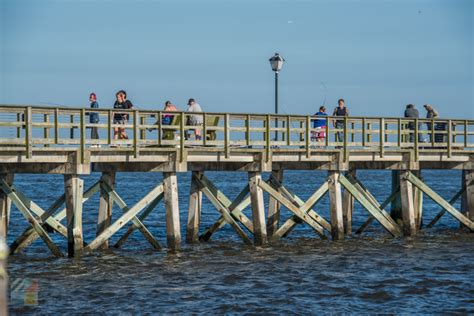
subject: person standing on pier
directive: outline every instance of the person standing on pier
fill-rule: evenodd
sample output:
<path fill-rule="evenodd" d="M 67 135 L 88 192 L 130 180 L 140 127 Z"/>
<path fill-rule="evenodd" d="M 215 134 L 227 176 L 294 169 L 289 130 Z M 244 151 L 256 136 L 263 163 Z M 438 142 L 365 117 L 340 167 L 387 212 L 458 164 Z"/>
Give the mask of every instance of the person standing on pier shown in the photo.
<path fill-rule="evenodd" d="M 345 106 L 345 102 L 342 98 L 338 100 L 338 107 L 335 108 L 333 112 L 332 116 L 349 116 L 349 113 L 347 107 Z M 342 131 L 338 131 L 335 136 L 335 141 L 338 142 L 343 142 L 344 140 L 344 136 Z M 335 128 L 339 129 L 343 129 L 344 127 L 344 120 L 337 120 L 333 123 Z"/>
<path fill-rule="evenodd" d="M 116 100 L 114 104 L 114 109 L 133 109 L 133 105 L 131 101 L 127 100 L 127 93 L 123 90 L 121 90 L 116 93 Z M 120 124 L 124 125 L 127 124 L 129 116 L 127 113 L 119 113 L 115 112 L 114 117 L 114 124 Z M 114 130 L 114 140 L 121 139 L 128 139 L 128 136 L 125 131 L 125 128 L 117 127 Z"/>
<path fill-rule="evenodd" d="M 427 112 L 426 117 L 428 119 L 434 119 L 438 117 L 439 115 L 439 113 L 429 104 L 425 104 L 424 107 Z M 434 141 L 430 138 L 432 137 L 432 129 L 437 127 L 437 124 L 432 124 L 431 122 L 427 122 L 426 125 L 429 132 L 430 141 Z"/>
<path fill-rule="evenodd" d="M 413 104 L 408 104 L 404 113 L 404 117 L 407 118 L 411 118 L 416 119 L 414 118 L 419 118 L 419 112 Z M 408 129 L 413 131 L 415 126 L 416 125 L 412 122 L 409 122 L 408 125 Z M 410 133 L 409 136 L 409 141 L 410 143 L 414 142 L 415 138 L 414 137 L 414 133 Z"/>
<path fill-rule="evenodd" d="M 97 102 L 97 98 L 95 93 L 91 93 L 89 98 L 90 104 L 90 108 L 93 109 L 98 109 L 99 107 L 99 103 Z M 89 118 L 89 123 L 92 124 L 98 124 L 99 122 L 99 113 L 95 112 L 88 112 Z M 99 127 L 93 126 L 91 128 L 91 139 L 95 140 L 99 139 L 98 128 Z M 101 145 L 95 144 L 91 146 L 94 147 L 98 147 Z"/>
<path fill-rule="evenodd" d="M 321 106 L 315 116 L 324 116 L 321 118 L 317 118 L 313 120 L 313 126 L 316 130 L 312 132 L 311 136 L 311 140 L 312 142 L 316 141 L 319 145 L 324 142 L 326 135 L 326 118 L 328 115 L 324 106 Z"/>
<path fill-rule="evenodd" d="M 203 122 L 203 116 L 201 115 L 188 115 L 187 124 L 188 125 L 192 126 L 196 126 L 196 128 L 194 128 L 195 138 L 197 140 L 201 140 L 201 129 L 197 126 L 202 126 Z M 188 102 L 188 107 L 187 111 L 190 112 L 202 112 L 202 109 L 198 103 L 192 98 L 190 98 Z M 191 135 L 187 135 L 187 140 L 190 136 Z"/>

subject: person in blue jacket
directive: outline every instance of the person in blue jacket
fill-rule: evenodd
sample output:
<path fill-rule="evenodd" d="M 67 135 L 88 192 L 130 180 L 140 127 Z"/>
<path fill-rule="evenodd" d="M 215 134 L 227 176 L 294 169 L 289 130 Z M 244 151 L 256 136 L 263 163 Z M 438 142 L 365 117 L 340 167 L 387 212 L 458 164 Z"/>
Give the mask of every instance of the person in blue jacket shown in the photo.
<path fill-rule="evenodd" d="M 328 116 L 328 115 L 324 106 L 321 106 L 318 112 L 314 114 L 317 116 L 323 116 L 322 118 L 317 118 L 312 120 L 313 124 L 313 128 L 317 130 L 312 131 L 311 136 L 311 141 L 315 141 L 319 143 L 321 143 L 325 141 L 326 133 L 326 124 L 327 120 L 324 116 Z"/>
<path fill-rule="evenodd" d="M 91 93 L 89 98 L 90 102 L 90 108 L 94 109 L 98 109 L 99 105 L 97 101 L 97 98 L 95 93 Z M 99 113 L 95 112 L 90 112 L 89 115 L 89 122 L 92 124 L 98 124 L 99 122 Z M 99 139 L 98 128 L 99 127 L 94 126 L 92 127 L 91 128 L 91 139 Z M 93 147 L 97 147 L 99 145 L 93 145 Z"/>

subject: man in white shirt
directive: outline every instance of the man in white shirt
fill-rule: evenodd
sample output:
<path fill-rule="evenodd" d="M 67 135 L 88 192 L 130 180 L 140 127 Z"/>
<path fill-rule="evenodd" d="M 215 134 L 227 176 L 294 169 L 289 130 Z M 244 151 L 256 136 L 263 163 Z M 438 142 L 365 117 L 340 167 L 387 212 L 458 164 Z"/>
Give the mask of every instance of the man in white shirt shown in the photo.
<path fill-rule="evenodd" d="M 203 122 L 203 116 L 201 115 L 189 115 L 187 121 L 187 125 L 196 126 L 202 126 Z M 190 112 L 202 112 L 202 109 L 198 103 L 192 98 L 188 100 L 188 107 L 187 111 Z M 201 129 L 199 128 L 195 128 L 194 131 L 196 140 L 200 140 L 202 139 L 201 134 Z"/>

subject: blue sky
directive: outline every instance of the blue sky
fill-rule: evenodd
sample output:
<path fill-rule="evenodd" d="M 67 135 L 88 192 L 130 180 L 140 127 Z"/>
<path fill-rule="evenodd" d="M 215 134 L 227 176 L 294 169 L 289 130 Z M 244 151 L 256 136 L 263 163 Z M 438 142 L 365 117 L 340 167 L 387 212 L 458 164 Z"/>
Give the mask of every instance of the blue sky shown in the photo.
<path fill-rule="evenodd" d="M 48 103 L 75 106 L 88 106 L 88 94 L 93 91 L 97 93 L 101 107 L 112 107 L 116 90 L 125 89 L 136 106 L 145 109 L 161 108 L 165 100 L 170 100 L 183 110 L 189 97 L 195 97 L 206 111 L 251 112 L 272 112 L 274 107 L 273 91 L 274 77 L 267 60 L 277 51 L 286 59 L 280 78 L 280 107 L 282 113 L 311 114 L 326 100 L 326 107 L 331 110 L 340 96 L 345 99 L 352 115 L 399 116 L 407 103 L 414 103 L 421 110 L 424 103 L 432 103 L 444 117 L 474 118 L 473 35 L 474 1 L 180 1 L 54 1 L 0 0 L 0 30 L 1 56 L 0 103 L 19 104 L 40 104 Z"/>

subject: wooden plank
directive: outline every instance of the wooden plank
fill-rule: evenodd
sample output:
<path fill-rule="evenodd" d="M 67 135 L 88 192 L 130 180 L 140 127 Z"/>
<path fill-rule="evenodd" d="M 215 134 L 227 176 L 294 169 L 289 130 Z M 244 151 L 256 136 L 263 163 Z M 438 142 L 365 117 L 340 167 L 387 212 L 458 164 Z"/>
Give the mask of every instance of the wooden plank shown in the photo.
<path fill-rule="evenodd" d="M 0 315 L 8 316 L 8 308 L 9 286 L 8 282 L 7 263 L 7 259 L 9 254 L 9 250 L 6 241 L 5 237 L 0 235 Z"/>
<path fill-rule="evenodd" d="M 0 190 L 0 239 L 2 236 L 6 240 L 8 232 L 9 223 L 11 208 L 11 200 L 6 193 Z M 0 180 L 5 181 L 7 185 L 11 186 L 13 183 L 14 175 L 10 173 L 6 174 L 0 174 Z"/>
<path fill-rule="evenodd" d="M 286 199 L 283 195 L 274 189 L 269 185 L 263 181 L 260 181 L 258 185 L 265 191 L 271 195 L 276 199 L 284 206 L 296 215 L 300 219 L 305 222 L 316 231 L 321 235 L 324 235 L 324 231 L 321 225 L 318 223 L 309 215 L 301 212 L 299 208 Z"/>
<path fill-rule="evenodd" d="M 186 243 L 195 243 L 199 242 L 199 231 L 201 214 L 202 204 L 202 192 L 200 189 L 200 187 L 195 178 L 199 178 L 202 176 L 202 172 L 198 171 L 192 171 L 190 191 L 189 205 L 187 225 L 186 236 Z M 207 138 L 205 132 L 203 138 Z"/>
<path fill-rule="evenodd" d="M 354 206 L 354 197 L 345 189 L 342 194 L 342 203 L 343 213 L 344 231 L 346 235 L 348 235 L 352 234 L 352 217 Z M 350 170 L 349 173 L 353 176 L 355 176 L 356 170 Z"/>
<path fill-rule="evenodd" d="M 343 186 L 346 189 L 351 193 L 354 197 L 377 221 L 390 233 L 394 236 L 400 236 L 400 230 L 398 226 L 391 221 L 387 219 L 381 211 L 379 207 L 372 202 L 361 190 L 350 182 L 344 175 L 339 175 L 339 181 Z"/>
<path fill-rule="evenodd" d="M 138 158 L 139 154 L 138 138 L 139 136 L 139 111 L 135 109 L 133 112 L 133 148 L 134 158 Z"/>
<path fill-rule="evenodd" d="M 81 109 L 80 116 L 80 150 L 79 148 L 80 154 L 80 162 L 83 163 L 85 162 L 85 156 L 86 138 L 85 117 L 85 109 Z"/>
<path fill-rule="evenodd" d="M 329 186 L 330 206 L 331 222 L 331 226 L 332 238 L 335 240 L 344 240 L 343 212 L 342 207 L 342 203 L 341 186 L 339 180 L 340 176 L 339 172 L 331 171 L 329 173 Z M 345 137 L 348 135 L 344 135 Z"/>
<path fill-rule="evenodd" d="M 279 202 L 272 196 L 270 196 L 269 201 L 268 212 L 267 229 L 267 233 L 270 238 L 278 228 L 280 219 L 280 212 L 281 206 Z M 273 170 L 270 177 L 277 179 L 276 180 L 281 183 L 283 180 L 283 169 Z"/>
<path fill-rule="evenodd" d="M 100 190 L 100 195 L 98 216 L 96 232 L 96 236 L 100 235 L 106 228 L 110 226 L 111 221 L 112 217 L 113 205 L 113 200 L 102 186 Z M 115 186 L 115 172 L 103 172 L 101 176 L 100 182 L 105 184 L 113 190 Z M 100 249 L 109 249 L 109 241 L 107 240 L 101 245 Z"/>
<path fill-rule="evenodd" d="M 465 191 L 463 195 L 464 205 L 463 213 L 472 221 L 474 221 L 474 170 L 463 170 L 463 187 L 465 187 Z"/>
<path fill-rule="evenodd" d="M 65 199 L 67 224 L 68 246 L 68 256 L 71 257 L 79 256 L 82 250 L 83 246 L 82 216 L 83 186 L 83 181 L 76 175 L 64 175 Z"/>
<path fill-rule="evenodd" d="M 163 184 L 159 184 L 148 193 L 139 201 L 135 205 L 129 209 L 117 220 L 107 228 L 98 236 L 86 247 L 83 250 L 83 252 L 89 252 L 93 250 L 98 248 L 104 241 L 109 239 L 113 235 L 121 228 L 133 219 L 142 209 L 146 207 L 151 203 L 159 196 L 163 193 Z M 116 199 L 114 202 L 118 204 Z M 111 194 L 111 192 L 108 193 Z"/>
<path fill-rule="evenodd" d="M 32 156 L 32 108 L 28 106 L 25 110 L 25 138 L 26 154 L 26 158 L 31 158 Z"/>
<path fill-rule="evenodd" d="M 251 202 L 252 213 L 254 232 L 254 241 L 256 246 L 260 246 L 267 243 L 267 231 L 265 217 L 265 209 L 262 189 L 258 186 L 259 182 L 262 182 L 261 173 L 259 172 L 249 172 L 249 186 Z"/>
<path fill-rule="evenodd" d="M 163 198 L 164 194 L 160 194 L 152 203 L 150 203 L 138 217 L 139 221 L 143 222 L 146 218 L 156 207 Z M 136 229 L 140 229 L 140 226 L 134 223 L 132 223 L 129 227 L 127 231 L 116 243 L 113 247 L 115 248 L 119 248 L 123 246 L 123 245 L 130 236 Z M 155 249 L 160 250 L 161 246 L 157 240 L 153 240 L 155 241 L 151 244 Z"/>
<path fill-rule="evenodd" d="M 2 189 L 8 196 L 12 201 L 25 218 L 32 226 L 48 247 L 53 254 L 58 257 L 62 257 L 63 255 L 59 248 L 56 246 L 50 237 L 40 224 L 31 213 L 27 206 L 23 203 L 16 193 L 12 191 L 11 187 L 7 184 L 5 180 L 1 180 L 0 185 Z"/>
<path fill-rule="evenodd" d="M 160 246 L 158 242 L 151 232 L 148 229 L 137 216 L 133 216 L 131 220 L 134 225 L 136 226 L 146 239 L 152 246 L 152 247 L 156 249 L 160 249 Z M 130 210 L 127 205 L 117 193 L 116 191 L 111 189 L 105 182 L 102 182 L 101 185 L 107 192 L 110 197 L 124 213 L 128 212 Z M 149 202 L 152 203 L 154 202 Z"/>
<path fill-rule="evenodd" d="M 380 209 L 385 209 L 385 207 L 389 204 L 399 195 L 400 190 L 399 185 L 391 194 L 390 196 L 386 198 L 382 204 L 380 205 Z M 375 218 L 374 217 L 370 215 L 366 222 L 356 231 L 356 234 L 360 234 L 372 223 Z"/>
<path fill-rule="evenodd" d="M 442 208 L 429 224 L 425 227 L 430 228 L 432 228 L 441 218 L 446 212 L 447 211 L 443 208 Z M 464 185 L 449 201 L 448 203 L 453 206 L 455 202 L 462 196 L 465 191 L 466 187 Z"/>
<path fill-rule="evenodd" d="M 211 191 L 210 189 L 197 179 L 200 184 L 202 191 L 215 207 L 219 211 L 226 222 L 230 224 L 232 228 L 233 228 L 246 244 L 251 245 L 252 242 L 247 235 L 234 219 L 230 213 L 227 207 L 223 205 Z M 203 235 L 206 236 L 206 233 Z"/>
<path fill-rule="evenodd" d="M 229 114 L 226 114 L 224 117 L 224 144 L 225 158 L 229 158 L 230 154 L 230 119 Z M 205 134 L 204 137 L 206 136 Z"/>
<path fill-rule="evenodd" d="M 165 207 L 166 211 L 167 244 L 169 249 L 174 251 L 179 249 L 181 241 L 180 224 L 179 209 L 178 188 L 177 177 L 175 172 L 164 172 L 163 175 Z"/>
<path fill-rule="evenodd" d="M 413 187 L 411 182 L 407 181 L 407 175 L 410 174 L 409 171 L 402 171 L 400 174 L 400 189 L 402 206 L 402 210 L 403 230 L 405 236 L 411 236 L 416 235 L 417 229 L 416 224 L 416 220 L 414 200 Z"/>
<path fill-rule="evenodd" d="M 455 218 L 460 222 L 471 230 L 474 230 L 474 222 L 457 210 L 429 187 L 408 171 L 404 176 L 406 180 L 416 186 L 421 190 L 435 202 L 442 207 Z"/>

